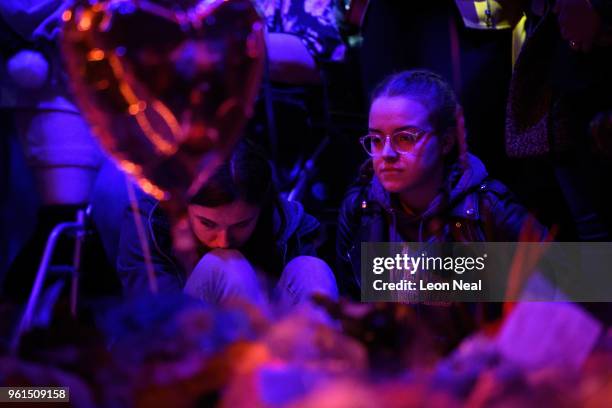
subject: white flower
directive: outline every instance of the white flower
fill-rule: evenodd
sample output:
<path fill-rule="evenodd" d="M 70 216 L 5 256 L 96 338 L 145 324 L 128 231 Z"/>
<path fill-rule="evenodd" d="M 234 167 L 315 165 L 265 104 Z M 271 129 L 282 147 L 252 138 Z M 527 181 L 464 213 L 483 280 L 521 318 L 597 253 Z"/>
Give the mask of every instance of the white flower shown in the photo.
<path fill-rule="evenodd" d="M 328 6 L 329 6 L 330 0 L 304 0 L 304 8 L 305 12 L 317 17 L 322 16 L 325 12 Z"/>

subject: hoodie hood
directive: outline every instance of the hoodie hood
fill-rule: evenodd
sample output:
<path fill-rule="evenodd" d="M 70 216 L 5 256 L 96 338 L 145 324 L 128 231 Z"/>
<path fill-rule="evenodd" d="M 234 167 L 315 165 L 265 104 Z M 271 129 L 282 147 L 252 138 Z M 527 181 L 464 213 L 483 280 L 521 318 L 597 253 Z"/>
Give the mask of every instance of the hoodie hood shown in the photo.
<path fill-rule="evenodd" d="M 451 186 L 449 194 L 449 204 L 452 214 L 457 215 L 464 214 L 462 206 L 458 204 L 465 200 L 466 196 L 470 193 L 480 188 L 483 183 L 488 176 L 488 173 L 482 161 L 474 155 L 468 154 L 467 166 L 463 171 L 459 173 L 459 180 L 455 183 L 451 182 Z"/>
<path fill-rule="evenodd" d="M 273 224 L 275 235 L 279 236 L 277 243 L 284 246 L 290 238 L 295 234 L 300 237 L 313 231 L 320 225 L 314 217 L 306 213 L 302 205 L 298 202 L 292 201 L 280 200 L 280 206 L 274 213 Z"/>

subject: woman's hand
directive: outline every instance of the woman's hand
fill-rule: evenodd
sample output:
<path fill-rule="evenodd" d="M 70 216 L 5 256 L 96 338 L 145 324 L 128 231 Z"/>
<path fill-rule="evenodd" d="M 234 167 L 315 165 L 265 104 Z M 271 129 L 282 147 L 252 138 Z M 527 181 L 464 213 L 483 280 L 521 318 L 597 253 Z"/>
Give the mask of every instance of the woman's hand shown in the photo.
<path fill-rule="evenodd" d="M 576 51 L 581 50 L 585 52 L 590 51 L 601 27 L 601 19 L 599 15 L 592 5 L 589 0 L 557 0 L 553 8 L 553 12 L 557 14 L 561 34 L 564 39 L 568 41 L 571 48 Z"/>

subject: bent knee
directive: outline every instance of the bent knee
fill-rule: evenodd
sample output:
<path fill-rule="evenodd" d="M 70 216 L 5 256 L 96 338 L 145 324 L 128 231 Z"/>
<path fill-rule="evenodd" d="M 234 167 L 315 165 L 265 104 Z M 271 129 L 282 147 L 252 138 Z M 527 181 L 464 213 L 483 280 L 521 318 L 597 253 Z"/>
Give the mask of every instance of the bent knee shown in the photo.
<path fill-rule="evenodd" d="M 247 265 L 251 266 L 244 256 L 240 251 L 232 249 L 215 249 L 210 251 L 203 256 L 195 267 L 193 272 L 207 272 L 223 270 L 232 273 L 239 267 L 243 267 Z"/>
<path fill-rule="evenodd" d="M 319 274 L 323 277 L 327 277 L 329 275 L 333 276 L 333 272 L 326 262 L 317 257 L 304 255 L 292 259 L 285 267 L 285 271 L 292 273 L 302 273 L 300 272 L 306 270 L 313 274 Z"/>
<path fill-rule="evenodd" d="M 205 262 L 225 262 L 239 260 L 247 260 L 244 256 L 239 250 L 233 249 L 213 249 L 208 252 L 204 255 L 200 261 L 200 263 Z"/>
<path fill-rule="evenodd" d="M 231 282 L 242 279 L 245 274 L 254 273 L 251 265 L 241 252 L 233 249 L 216 249 L 209 252 L 203 256 L 193 270 L 187 282 L 192 284 L 199 281 L 212 279 L 225 282 Z"/>
<path fill-rule="evenodd" d="M 304 286 L 309 288 L 313 291 L 323 292 L 324 294 L 333 295 L 337 294 L 337 283 L 333 271 L 326 262 L 319 258 L 311 256 L 298 256 L 289 262 L 286 266 L 283 272 L 289 282 L 294 282 L 299 281 Z"/>
<path fill-rule="evenodd" d="M 206 300 L 214 304 L 219 304 L 231 297 L 242 297 L 255 303 L 260 302 L 259 288 L 255 271 L 252 266 L 242 253 L 236 250 L 217 249 L 209 252 L 201 258 L 189 277 L 184 288 L 184 292 L 192 296 Z"/>

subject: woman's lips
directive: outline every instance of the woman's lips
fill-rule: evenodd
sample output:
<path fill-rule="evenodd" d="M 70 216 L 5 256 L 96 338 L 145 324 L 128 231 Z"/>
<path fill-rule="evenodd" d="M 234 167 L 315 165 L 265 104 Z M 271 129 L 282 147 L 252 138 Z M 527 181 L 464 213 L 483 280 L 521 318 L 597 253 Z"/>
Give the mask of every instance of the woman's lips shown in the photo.
<path fill-rule="evenodd" d="M 400 173 L 401 171 L 402 170 L 398 168 L 386 167 L 380 169 L 380 173 Z"/>

